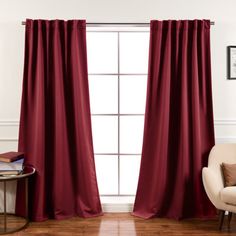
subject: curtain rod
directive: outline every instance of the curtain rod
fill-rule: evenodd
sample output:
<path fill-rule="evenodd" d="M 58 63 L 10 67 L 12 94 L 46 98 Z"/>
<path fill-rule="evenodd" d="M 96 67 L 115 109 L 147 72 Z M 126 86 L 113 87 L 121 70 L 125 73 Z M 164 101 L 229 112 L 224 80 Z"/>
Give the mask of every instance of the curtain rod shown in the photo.
<path fill-rule="evenodd" d="M 95 27 L 111 26 L 111 27 L 114 26 L 120 26 L 135 27 L 146 27 L 150 26 L 150 23 L 117 23 L 119 22 L 113 23 L 89 23 L 89 22 L 85 24 L 89 27 L 97 26 Z M 210 22 L 211 25 L 215 25 L 215 22 L 213 21 Z M 24 21 L 22 21 L 22 25 L 26 25 L 26 22 Z"/>

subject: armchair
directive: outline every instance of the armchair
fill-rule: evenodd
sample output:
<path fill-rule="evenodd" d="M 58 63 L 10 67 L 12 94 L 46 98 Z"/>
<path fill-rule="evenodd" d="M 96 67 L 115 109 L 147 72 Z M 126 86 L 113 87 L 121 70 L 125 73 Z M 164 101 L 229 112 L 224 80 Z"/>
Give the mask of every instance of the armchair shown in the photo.
<path fill-rule="evenodd" d="M 209 155 L 208 163 L 208 167 L 203 167 L 202 174 L 203 184 L 208 197 L 214 206 L 218 209 L 220 213 L 219 228 L 221 231 L 224 219 L 225 213 L 228 210 L 228 229 L 230 226 L 230 222 L 232 217 L 232 213 L 236 213 L 236 186 L 224 187 L 224 180 L 221 168 L 221 164 L 224 163 L 232 164 L 236 164 L 236 144 L 216 144 L 212 149 Z"/>

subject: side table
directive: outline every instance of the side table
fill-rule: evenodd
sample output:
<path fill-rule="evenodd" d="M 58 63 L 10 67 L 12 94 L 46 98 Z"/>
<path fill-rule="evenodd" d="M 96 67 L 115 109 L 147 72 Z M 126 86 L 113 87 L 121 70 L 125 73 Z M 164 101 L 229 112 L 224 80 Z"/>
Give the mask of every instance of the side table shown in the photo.
<path fill-rule="evenodd" d="M 35 168 L 31 167 L 24 167 L 24 168 L 21 174 L 17 175 L 4 176 L 0 176 L 0 182 L 3 182 L 3 191 L 4 197 L 3 195 L 4 206 L 4 210 L 0 215 L 3 215 L 3 227 L 2 229 L 0 225 L 0 235 L 5 234 L 12 233 L 20 230 L 24 228 L 28 225 L 29 221 L 28 214 L 28 178 L 35 173 Z M 10 215 L 14 215 L 16 214 L 9 213 L 7 212 L 6 205 L 7 201 L 6 196 L 6 188 L 7 182 L 12 181 L 17 181 L 22 179 L 24 179 L 25 183 L 25 205 L 26 209 L 25 210 L 26 214 L 25 217 L 22 217 L 14 216 L 18 218 L 24 219 L 24 224 L 19 227 L 13 228 L 8 228 L 7 223 L 7 216 Z"/>

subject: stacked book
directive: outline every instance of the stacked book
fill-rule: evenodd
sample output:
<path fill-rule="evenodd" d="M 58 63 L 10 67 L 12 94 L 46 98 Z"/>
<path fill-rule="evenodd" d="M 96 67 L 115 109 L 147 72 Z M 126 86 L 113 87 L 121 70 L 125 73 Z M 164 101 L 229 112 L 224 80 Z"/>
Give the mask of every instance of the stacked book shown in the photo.
<path fill-rule="evenodd" d="M 22 173 L 23 169 L 24 153 L 20 152 L 6 152 L 8 153 L 4 153 L 0 154 L 0 177 L 3 176 L 13 176 Z"/>

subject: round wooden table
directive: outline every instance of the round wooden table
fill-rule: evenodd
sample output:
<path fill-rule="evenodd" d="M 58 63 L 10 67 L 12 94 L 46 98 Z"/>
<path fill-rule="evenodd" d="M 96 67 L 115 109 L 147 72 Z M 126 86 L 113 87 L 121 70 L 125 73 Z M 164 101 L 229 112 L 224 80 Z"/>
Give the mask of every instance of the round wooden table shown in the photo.
<path fill-rule="evenodd" d="M 28 178 L 35 173 L 35 168 L 26 166 L 28 167 L 24 167 L 23 172 L 17 175 L 1 176 L 0 177 L 0 182 L 3 182 L 3 197 L 4 209 L 2 213 L 0 213 L 0 215 L 3 215 L 3 227 L 0 226 L 0 235 L 5 234 L 12 233 L 20 230 L 24 228 L 28 225 L 29 221 L 28 214 Z M 26 209 L 25 210 L 26 214 L 25 217 L 23 217 L 15 216 L 15 214 L 9 213 L 7 211 L 6 207 L 7 203 L 6 192 L 6 188 L 7 182 L 12 181 L 16 181 L 21 180 L 24 179 L 25 183 L 25 205 Z M 7 223 L 7 219 L 9 215 L 14 215 L 17 219 L 18 218 L 24 219 L 24 223 L 19 227 L 13 228 L 8 228 Z"/>

